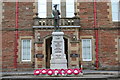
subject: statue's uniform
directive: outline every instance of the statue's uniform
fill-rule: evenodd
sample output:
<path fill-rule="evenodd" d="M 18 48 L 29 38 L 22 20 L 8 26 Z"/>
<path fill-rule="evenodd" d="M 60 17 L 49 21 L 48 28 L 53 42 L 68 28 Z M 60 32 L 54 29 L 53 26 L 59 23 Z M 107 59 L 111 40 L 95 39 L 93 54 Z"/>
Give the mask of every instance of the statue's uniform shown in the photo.
<path fill-rule="evenodd" d="M 60 16 L 59 18 L 60 13 L 59 10 L 53 10 L 54 22 L 55 27 L 59 27 L 59 22 Z"/>

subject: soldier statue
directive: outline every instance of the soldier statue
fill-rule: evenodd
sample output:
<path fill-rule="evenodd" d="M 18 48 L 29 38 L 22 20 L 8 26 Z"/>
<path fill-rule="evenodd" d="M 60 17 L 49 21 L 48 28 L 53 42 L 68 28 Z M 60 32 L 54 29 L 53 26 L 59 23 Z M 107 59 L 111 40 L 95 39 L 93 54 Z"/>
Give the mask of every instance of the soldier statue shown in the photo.
<path fill-rule="evenodd" d="M 59 31 L 59 24 L 60 16 L 59 18 L 60 13 L 58 9 L 57 11 L 57 5 L 54 5 L 54 9 L 55 8 L 52 13 L 53 13 L 54 21 L 54 23 L 55 31 Z"/>

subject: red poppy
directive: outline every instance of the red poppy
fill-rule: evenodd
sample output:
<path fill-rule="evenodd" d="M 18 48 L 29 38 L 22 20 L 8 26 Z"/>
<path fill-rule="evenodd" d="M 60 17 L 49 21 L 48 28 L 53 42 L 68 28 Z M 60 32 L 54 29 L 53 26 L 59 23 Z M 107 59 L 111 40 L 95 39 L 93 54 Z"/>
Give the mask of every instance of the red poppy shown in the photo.
<path fill-rule="evenodd" d="M 73 72 L 73 70 L 71 69 L 67 69 L 67 74 L 71 75 Z"/>
<path fill-rule="evenodd" d="M 78 75 L 80 71 L 79 70 L 79 69 L 74 69 L 73 72 L 73 74 L 77 75 L 77 73 Z"/>
<path fill-rule="evenodd" d="M 48 75 L 52 75 L 54 73 L 52 69 L 49 69 L 47 72 Z"/>
<path fill-rule="evenodd" d="M 47 69 L 42 69 L 41 72 L 43 74 L 47 74 Z"/>
<path fill-rule="evenodd" d="M 54 73 L 55 75 L 59 74 L 60 70 L 58 69 L 54 69 Z"/>
<path fill-rule="evenodd" d="M 34 70 L 34 75 L 39 75 L 41 71 L 38 69 L 36 70 Z"/>
<path fill-rule="evenodd" d="M 60 69 L 60 70 L 59 74 L 63 75 L 66 74 L 66 70 L 64 69 Z"/>

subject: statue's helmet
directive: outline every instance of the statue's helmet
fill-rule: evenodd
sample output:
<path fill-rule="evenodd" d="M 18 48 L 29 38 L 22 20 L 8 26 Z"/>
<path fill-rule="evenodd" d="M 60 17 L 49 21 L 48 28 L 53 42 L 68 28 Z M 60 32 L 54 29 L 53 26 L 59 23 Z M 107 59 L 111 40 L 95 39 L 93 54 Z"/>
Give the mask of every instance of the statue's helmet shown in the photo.
<path fill-rule="evenodd" d="M 57 4 L 55 4 L 54 6 L 56 9 L 57 5 Z"/>

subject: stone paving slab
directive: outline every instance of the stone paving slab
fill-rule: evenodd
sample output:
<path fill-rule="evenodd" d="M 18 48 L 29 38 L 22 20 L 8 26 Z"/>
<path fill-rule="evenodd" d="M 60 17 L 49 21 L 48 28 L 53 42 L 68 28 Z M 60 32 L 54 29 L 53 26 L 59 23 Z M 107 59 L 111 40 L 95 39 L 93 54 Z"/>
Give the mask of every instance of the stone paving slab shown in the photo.
<path fill-rule="evenodd" d="M 83 73 L 86 74 L 108 74 L 115 75 L 119 75 L 120 73 L 119 71 L 102 71 L 90 70 L 83 70 Z"/>
<path fill-rule="evenodd" d="M 100 79 L 104 78 L 104 79 L 108 78 L 112 79 L 110 78 L 117 78 L 115 79 L 120 78 L 119 73 L 118 71 L 102 71 L 88 70 L 83 70 L 83 75 L 82 76 L 78 76 L 72 77 L 71 76 L 67 77 L 50 77 L 48 76 L 44 77 L 39 75 L 37 76 L 33 75 L 33 71 L 21 72 L 3 72 L 2 74 L 2 78 L 5 79 L 26 79 L 27 80 L 28 78 L 33 80 L 33 79 L 37 80 L 36 79 L 42 80 L 40 79 L 68 79 L 66 78 L 75 79 L 81 79 L 94 78 L 94 79 L 97 78 L 102 78 Z"/>
<path fill-rule="evenodd" d="M 118 77 L 113 76 L 109 75 L 84 75 L 86 76 L 78 77 L 47 77 L 33 76 L 10 76 L 2 77 L 3 80 L 34 80 L 32 79 L 39 80 L 99 80 L 97 79 L 102 80 L 110 80 L 108 79 L 113 80 L 117 80 L 115 79 L 120 80 L 120 78 Z"/>
<path fill-rule="evenodd" d="M 83 70 L 83 74 L 87 75 L 88 74 L 104 74 L 115 75 L 119 75 L 120 73 L 119 71 L 103 71 L 89 70 Z M 0 73 L 0 74 L 5 75 L 26 75 L 24 74 L 29 75 L 33 75 L 34 73 L 34 71 L 25 71 L 27 72 L 24 71 L 22 72 L 4 72 Z"/>
<path fill-rule="evenodd" d="M 107 78 L 112 77 L 116 77 L 118 76 L 110 75 L 88 75 L 78 76 L 74 76 L 60 77 L 47 77 L 39 76 L 35 76 L 31 75 L 33 76 L 25 75 L 27 76 L 5 76 L 1 78 L 17 78 L 15 79 L 22 78 L 49 78 L 53 79 L 57 78 L 61 78 L 65 79 L 70 78 L 75 78 L 73 79 L 78 78 Z"/>

